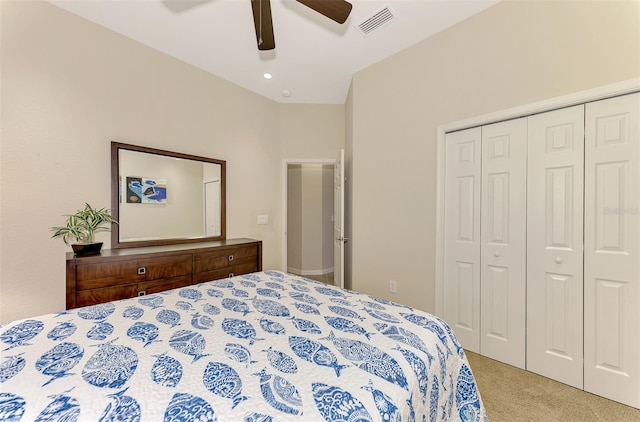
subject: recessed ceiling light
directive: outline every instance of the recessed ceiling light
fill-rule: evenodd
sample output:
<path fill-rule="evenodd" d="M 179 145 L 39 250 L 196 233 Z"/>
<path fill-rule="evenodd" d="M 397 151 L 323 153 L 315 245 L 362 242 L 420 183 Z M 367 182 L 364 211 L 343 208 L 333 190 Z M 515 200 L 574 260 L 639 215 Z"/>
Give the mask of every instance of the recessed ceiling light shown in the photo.
<path fill-rule="evenodd" d="M 272 77 L 273 76 L 269 73 L 264 73 L 264 75 L 263 75 L 265 79 L 271 79 Z"/>
<path fill-rule="evenodd" d="M 282 96 L 285 97 L 290 97 L 292 95 L 291 91 L 287 90 L 283 90 L 282 92 Z"/>

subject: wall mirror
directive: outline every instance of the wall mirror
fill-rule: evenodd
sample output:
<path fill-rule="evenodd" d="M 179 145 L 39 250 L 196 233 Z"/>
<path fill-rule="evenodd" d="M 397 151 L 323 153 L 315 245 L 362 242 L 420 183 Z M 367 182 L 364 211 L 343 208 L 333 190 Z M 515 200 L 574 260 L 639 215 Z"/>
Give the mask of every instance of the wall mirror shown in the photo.
<path fill-rule="evenodd" d="M 111 193 L 112 213 L 119 223 L 112 225 L 111 245 L 114 249 L 132 247 L 164 245 L 226 239 L 226 216 L 225 187 L 226 161 L 116 142 L 111 142 Z"/>

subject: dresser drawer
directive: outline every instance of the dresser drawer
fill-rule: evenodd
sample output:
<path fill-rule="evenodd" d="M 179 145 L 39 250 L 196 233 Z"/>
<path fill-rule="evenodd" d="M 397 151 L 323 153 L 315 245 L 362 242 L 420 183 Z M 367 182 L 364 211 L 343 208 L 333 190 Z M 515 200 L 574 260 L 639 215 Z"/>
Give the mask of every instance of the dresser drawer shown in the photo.
<path fill-rule="evenodd" d="M 198 283 L 210 281 L 234 276 L 253 272 L 258 271 L 258 266 L 257 262 L 252 262 L 236 265 L 221 269 L 202 272 L 194 273 L 194 283 Z"/>
<path fill-rule="evenodd" d="M 98 264 L 78 265 L 76 269 L 76 281 L 78 290 L 90 289 L 120 285 L 141 281 L 158 280 L 191 274 L 193 270 L 193 259 L 191 254 L 180 255 L 158 258 L 154 258 Z"/>
<path fill-rule="evenodd" d="M 134 297 L 137 295 L 137 284 L 130 284 L 121 286 L 93 289 L 78 291 L 76 297 L 76 307 L 88 306 L 115 300 L 117 300 Z"/>
<path fill-rule="evenodd" d="M 138 259 L 138 267 L 140 272 L 144 273 L 144 280 L 155 280 L 180 276 L 193 273 L 193 254 L 186 254 L 184 255 L 180 255 L 160 258 Z"/>
<path fill-rule="evenodd" d="M 181 276 L 168 279 L 159 280 L 151 281 L 146 281 L 138 283 L 138 296 L 143 292 L 143 294 L 151 294 L 156 293 L 167 290 L 188 286 L 192 284 L 192 278 L 191 274 Z"/>
<path fill-rule="evenodd" d="M 223 269 L 235 265 L 252 262 L 257 262 L 258 252 L 258 248 L 257 244 L 252 246 L 226 249 L 220 251 L 216 251 L 194 254 L 194 273 L 206 272 L 214 270 Z"/>
<path fill-rule="evenodd" d="M 76 281 L 78 290 L 83 290 L 114 286 L 133 283 L 144 279 L 144 275 L 137 274 L 138 265 L 136 260 L 126 261 L 107 263 L 80 265 L 76 266 Z"/>

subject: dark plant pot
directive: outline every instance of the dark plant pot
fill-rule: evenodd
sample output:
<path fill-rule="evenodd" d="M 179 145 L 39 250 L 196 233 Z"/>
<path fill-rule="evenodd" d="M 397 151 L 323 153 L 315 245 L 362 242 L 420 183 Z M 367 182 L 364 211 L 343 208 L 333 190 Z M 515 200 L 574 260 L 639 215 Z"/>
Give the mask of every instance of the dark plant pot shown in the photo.
<path fill-rule="evenodd" d="M 102 248 L 103 242 L 98 243 L 82 244 L 73 244 L 71 245 L 75 255 L 80 256 L 95 254 L 98 254 Z"/>

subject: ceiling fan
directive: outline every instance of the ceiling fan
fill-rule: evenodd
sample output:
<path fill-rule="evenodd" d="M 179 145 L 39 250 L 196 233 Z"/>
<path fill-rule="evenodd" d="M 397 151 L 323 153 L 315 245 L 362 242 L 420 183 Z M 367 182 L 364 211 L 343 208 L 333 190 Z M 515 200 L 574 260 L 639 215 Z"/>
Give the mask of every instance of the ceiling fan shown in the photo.
<path fill-rule="evenodd" d="M 270 0 L 251 0 L 256 37 L 259 50 L 271 50 L 275 48 L 275 43 L 271 13 Z M 352 9 L 352 4 L 343 0 L 295 0 L 298 2 L 331 19 L 340 24 L 344 23 L 348 17 Z"/>

